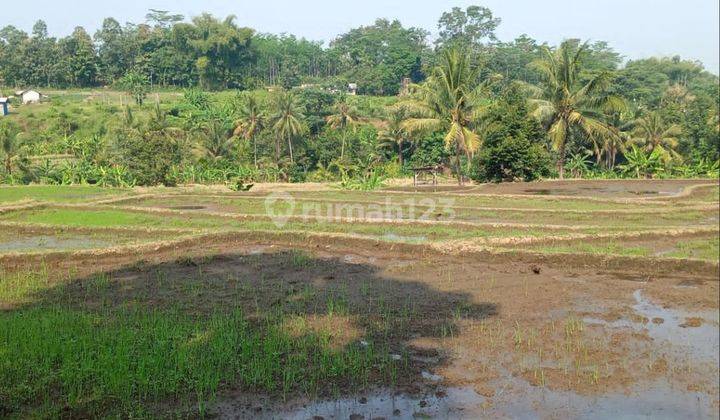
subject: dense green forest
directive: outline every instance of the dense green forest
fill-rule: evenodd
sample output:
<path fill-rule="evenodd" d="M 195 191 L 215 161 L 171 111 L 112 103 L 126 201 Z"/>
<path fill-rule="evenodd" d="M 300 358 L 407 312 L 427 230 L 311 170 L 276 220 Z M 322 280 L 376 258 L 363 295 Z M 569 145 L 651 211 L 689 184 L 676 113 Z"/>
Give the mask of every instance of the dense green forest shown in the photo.
<path fill-rule="evenodd" d="M 254 181 L 340 181 L 349 188 L 373 188 L 386 177 L 400 176 L 412 166 L 443 164 L 462 182 L 465 177 L 481 181 L 524 180 L 567 175 L 589 177 L 718 176 L 718 78 L 697 63 L 676 57 L 627 61 L 606 42 L 569 39 L 556 46 L 541 44 L 526 35 L 505 43 L 494 34 L 501 22 L 488 8 L 473 6 L 446 12 L 438 20 L 438 36 L 431 44 L 428 31 L 384 19 L 344 32 L 327 45 L 288 35 L 263 34 L 237 24 L 233 16 L 223 19 L 206 14 L 190 18 L 152 9 L 142 24 L 122 24 L 108 17 L 93 36 L 80 26 L 67 37 L 51 38 L 43 21 L 36 22 L 30 35 L 10 25 L 0 31 L 0 93 L 9 95 L 17 88 L 39 88 L 50 97 L 40 105 L 20 105 L 14 97 L 12 114 L 0 120 L 0 179 L 10 183 L 95 183 L 113 185 L 230 182 L 233 186 Z M 357 96 L 347 94 L 349 83 L 357 84 Z"/>

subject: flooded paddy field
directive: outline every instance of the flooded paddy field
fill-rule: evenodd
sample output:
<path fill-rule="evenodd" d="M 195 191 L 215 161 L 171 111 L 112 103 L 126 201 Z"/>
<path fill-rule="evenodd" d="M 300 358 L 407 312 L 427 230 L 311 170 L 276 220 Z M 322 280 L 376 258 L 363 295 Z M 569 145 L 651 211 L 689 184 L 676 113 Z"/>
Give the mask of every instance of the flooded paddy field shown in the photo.
<path fill-rule="evenodd" d="M 584 196 L 614 198 L 640 198 L 667 197 L 679 194 L 689 187 L 706 184 L 708 180 L 643 180 L 619 179 L 617 180 L 560 180 L 531 183 L 511 183 L 483 184 L 478 186 L 458 187 L 434 187 L 430 186 L 410 187 L 398 187 L 391 189 L 397 191 L 421 191 L 434 190 L 438 192 L 450 192 L 464 194 L 502 194 L 552 196 Z"/>
<path fill-rule="evenodd" d="M 327 419 L 336 418 L 717 418 L 720 407 L 718 380 L 719 327 L 718 232 L 712 186 L 652 182 L 634 189 L 680 189 L 663 199 L 617 196 L 580 200 L 538 196 L 464 194 L 452 220 L 371 220 L 345 217 L 299 220 L 295 208 L 280 219 L 262 212 L 270 192 L 250 194 L 173 191 L 130 192 L 133 196 L 44 203 L 39 207 L 6 209 L 0 218 L 0 417 L 182 417 Z M 296 203 L 330 200 L 372 204 L 387 197 L 452 198 L 454 193 L 352 192 L 339 191 L 291 191 Z M 536 188 L 536 183 L 506 188 Z M 604 189 L 609 181 L 593 184 Z"/>
<path fill-rule="evenodd" d="M 66 228 L 21 226 L 4 224 L 0 226 L 0 254 L 9 253 L 56 251 L 111 248 L 112 247 L 151 242 L 171 237 L 170 233 L 164 233 L 137 231 L 130 231 L 126 232 L 109 230 L 66 229 Z"/>
<path fill-rule="evenodd" d="M 606 209 L 601 202 L 595 208 L 581 209 L 556 209 L 543 206 L 544 202 L 533 202 L 534 207 L 520 208 L 492 207 L 493 203 L 481 204 L 460 202 L 447 196 L 442 203 L 429 197 L 409 200 L 405 196 L 395 197 L 387 195 L 370 199 L 352 201 L 342 198 L 323 198 L 315 194 L 296 193 L 289 196 L 293 202 L 272 202 L 272 210 L 303 220 L 314 219 L 366 219 L 370 220 L 389 219 L 440 221 L 459 221 L 463 222 L 550 225 L 599 226 L 607 227 L 664 228 L 700 225 L 711 226 L 717 225 L 720 211 L 716 206 L 701 204 L 690 207 L 683 207 L 683 211 L 668 211 L 668 206 L 654 205 L 633 209 Z M 267 196 L 245 196 L 227 197 L 215 195 L 171 195 L 134 198 L 106 204 L 116 208 L 151 208 L 189 212 L 250 215 L 261 216 L 268 212 Z"/>
<path fill-rule="evenodd" d="M 652 257 L 662 257 L 699 259 L 718 262 L 720 251 L 720 239 L 715 231 L 709 229 L 691 233 L 672 235 L 664 235 L 650 234 L 634 236 L 620 234 L 615 237 L 574 240 L 543 241 L 542 239 L 528 247 L 542 252 L 557 253 L 575 253 L 580 252 L 611 255 L 622 255 Z"/>

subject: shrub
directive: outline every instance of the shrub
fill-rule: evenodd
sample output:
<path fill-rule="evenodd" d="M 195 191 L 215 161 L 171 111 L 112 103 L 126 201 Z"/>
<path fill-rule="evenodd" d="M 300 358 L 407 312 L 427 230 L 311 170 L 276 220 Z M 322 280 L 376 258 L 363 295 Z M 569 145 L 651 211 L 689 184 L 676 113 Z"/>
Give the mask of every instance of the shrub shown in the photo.
<path fill-rule="evenodd" d="M 485 141 L 483 147 L 473 163 L 470 177 L 479 181 L 510 181 L 521 180 L 528 181 L 549 175 L 552 162 L 548 152 L 544 145 L 545 136 L 542 128 L 536 120 L 529 115 L 525 99 L 520 91 L 514 87 L 509 87 L 504 91 L 500 100 L 491 106 L 484 120 L 485 132 Z"/>
<path fill-rule="evenodd" d="M 175 183 L 171 173 L 172 166 L 180 162 L 181 156 L 179 146 L 175 140 L 150 131 L 143 134 L 131 133 L 118 136 L 116 141 L 119 163 L 127 168 L 130 177 L 135 180 L 138 185 L 149 185 L 162 184 L 170 187 Z"/>
<path fill-rule="evenodd" d="M 541 144 L 533 144 L 524 138 L 505 137 L 492 146 L 484 148 L 476 159 L 470 175 L 472 179 L 479 181 L 529 181 L 548 176 L 550 172 L 552 161 L 546 149 Z"/>

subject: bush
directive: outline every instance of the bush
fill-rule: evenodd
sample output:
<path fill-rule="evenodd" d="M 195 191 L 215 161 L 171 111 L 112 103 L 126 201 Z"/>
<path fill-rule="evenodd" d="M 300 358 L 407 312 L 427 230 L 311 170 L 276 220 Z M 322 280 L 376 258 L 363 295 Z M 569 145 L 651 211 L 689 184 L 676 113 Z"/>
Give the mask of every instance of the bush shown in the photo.
<path fill-rule="evenodd" d="M 498 182 L 503 181 L 531 181 L 549 175 L 552 161 L 546 149 L 541 144 L 532 144 L 527 139 L 521 138 L 506 137 L 491 147 L 484 148 L 475 160 L 470 176 L 474 180 L 483 182 L 490 181 Z"/>
<path fill-rule="evenodd" d="M 444 140 L 443 141 L 444 133 L 435 133 L 428 138 L 423 139 L 417 142 L 417 145 L 411 157 L 407 162 L 406 166 L 411 167 L 418 167 L 433 166 L 447 162 L 450 154 L 445 147 Z"/>
<path fill-rule="evenodd" d="M 545 137 L 543 129 L 535 119 L 530 116 L 526 104 L 526 100 L 518 89 L 511 86 L 504 91 L 500 100 L 491 106 L 484 122 L 486 127 L 485 142 L 481 151 L 474 160 L 470 176 L 473 180 L 482 181 L 514 181 L 518 180 L 529 181 L 549 175 L 552 164 L 551 158 L 544 144 Z"/>
<path fill-rule="evenodd" d="M 179 164 L 181 157 L 180 148 L 175 140 L 149 131 L 143 135 L 133 134 L 119 136 L 116 141 L 116 147 L 120 164 L 127 168 L 130 177 L 135 180 L 138 185 L 151 185 L 162 184 L 168 186 L 176 185 L 171 173 L 174 164 Z"/>

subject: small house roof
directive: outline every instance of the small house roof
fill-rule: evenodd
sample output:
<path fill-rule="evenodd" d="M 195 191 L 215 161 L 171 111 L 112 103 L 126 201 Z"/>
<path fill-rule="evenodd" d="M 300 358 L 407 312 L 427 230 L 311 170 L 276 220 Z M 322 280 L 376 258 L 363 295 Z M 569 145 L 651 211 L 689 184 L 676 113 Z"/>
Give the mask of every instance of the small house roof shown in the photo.
<path fill-rule="evenodd" d="M 21 96 L 25 94 L 30 92 L 34 92 L 40 94 L 40 92 L 34 89 L 27 89 L 23 90 L 20 90 L 15 92 L 16 97 L 17 96 Z"/>

